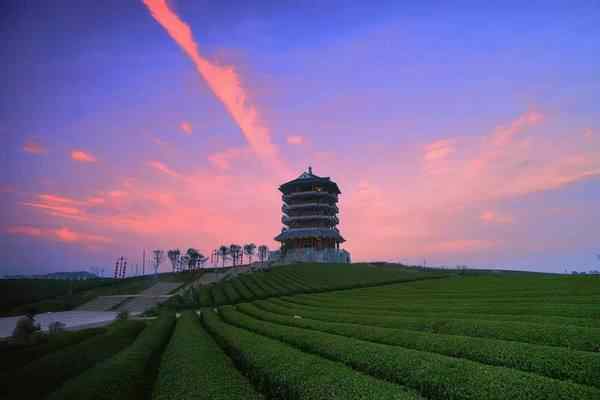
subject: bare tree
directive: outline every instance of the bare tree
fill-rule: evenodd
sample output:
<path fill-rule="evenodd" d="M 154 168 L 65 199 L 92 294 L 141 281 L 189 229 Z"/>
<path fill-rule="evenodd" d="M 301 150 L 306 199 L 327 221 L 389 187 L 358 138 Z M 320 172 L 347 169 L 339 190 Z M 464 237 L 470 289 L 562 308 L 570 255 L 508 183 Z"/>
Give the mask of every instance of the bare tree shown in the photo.
<path fill-rule="evenodd" d="M 201 267 L 204 267 L 204 265 L 209 259 L 209 258 L 201 254 L 199 260 L 198 260 Z"/>
<path fill-rule="evenodd" d="M 229 246 L 229 250 L 233 261 L 233 265 L 234 267 L 236 266 L 239 259 L 241 252 L 242 254 L 241 246 L 236 244 L 232 244 Z"/>
<path fill-rule="evenodd" d="M 156 274 L 158 273 L 160 266 L 164 259 L 164 252 L 163 250 L 155 249 L 157 250 L 153 250 L 153 265 L 155 273 Z"/>
<path fill-rule="evenodd" d="M 180 270 L 182 271 L 184 270 L 189 266 L 190 262 L 190 257 L 186 254 L 185 254 L 180 257 Z"/>
<path fill-rule="evenodd" d="M 173 272 L 177 272 L 178 261 L 180 257 L 181 253 L 179 249 L 171 249 L 173 250 L 169 250 L 167 254 L 168 258 L 172 264 Z"/>
<path fill-rule="evenodd" d="M 256 244 L 252 243 L 247 243 L 249 244 L 245 244 L 243 248 L 244 253 L 248 256 L 250 265 L 252 262 L 252 257 L 254 256 L 256 249 Z"/>
<path fill-rule="evenodd" d="M 193 248 L 189 248 L 185 254 L 189 257 L 188 270 L 195 269 L 199 260 L 204 255 L 201 255 L 197 249 Z"/>
<path fill-rule="evenodd" d="M 219 249 L 217 254 L 221 257 L 222 261 L 222 265 L 224 268 L 226 260 L 228 257 L 230 253 L 230 248 L 224 245 L 221 245 Z"/>
<path fill-rule="evenodd" d="M 263 262 L 267 259 L 268 255 L 268 248 L 266 245 L 262 245 L 258 247 L 258 256 L 261 262 Z"/>

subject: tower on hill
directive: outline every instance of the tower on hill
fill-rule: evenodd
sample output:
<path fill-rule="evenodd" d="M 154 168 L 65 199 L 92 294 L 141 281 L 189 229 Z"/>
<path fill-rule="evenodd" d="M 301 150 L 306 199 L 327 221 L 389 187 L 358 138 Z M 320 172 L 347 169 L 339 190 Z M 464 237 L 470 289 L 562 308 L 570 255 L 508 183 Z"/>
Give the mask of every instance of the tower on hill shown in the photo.
<path fill-rule="evenodd" d="M 337 228 L 339 220 L 337 215 L 339 211 L 337 205 L 340 192 L 338 185 L 328 177 L 320 177 L 314 174 L 310 166 L 307 172 L 303 172 L 299 177 L 280 186 L 279 190 L 283 193 L 282 222 L 285 226 L 275 240 L 281 243 L 280 251 L 272 257 L 277 261 L 286 263 L 295 262 L 317 262 L 350 263 L 350 253 L 340 249 L 340 244 L 345 241 Z"/>

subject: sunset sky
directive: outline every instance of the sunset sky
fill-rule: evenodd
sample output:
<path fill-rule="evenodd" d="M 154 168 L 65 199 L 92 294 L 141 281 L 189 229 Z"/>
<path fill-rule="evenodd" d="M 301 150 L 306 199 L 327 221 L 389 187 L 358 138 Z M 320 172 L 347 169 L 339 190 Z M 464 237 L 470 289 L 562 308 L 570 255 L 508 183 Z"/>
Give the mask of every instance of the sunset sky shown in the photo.
<path fill-rule="evenodd" d="M 0 5 L 2 33 L 1 137 L 5 139 L 0 154 L 0 275 L 86 269 L 94 265 L 109 270 L 118 256 L 127 256 L 131 264 L 141 263 L 142 250 L 196 247 L 206 255 L 220 244 L 253 242 L 277 248 L 273 238 L 281 229 L 281 197 L 277 185 L 300 175 L 310 164 L 317 175 L 332 177 L 340 187 L 340 228 L 354 261 L 398 261 L 411 264 L 483 266 L 555 272 L 598 269 L 600 249 L 600 10 L 599 2 L 469 2 L 403 2 L 293 1 L 49 1 L 11 0 Z"/>

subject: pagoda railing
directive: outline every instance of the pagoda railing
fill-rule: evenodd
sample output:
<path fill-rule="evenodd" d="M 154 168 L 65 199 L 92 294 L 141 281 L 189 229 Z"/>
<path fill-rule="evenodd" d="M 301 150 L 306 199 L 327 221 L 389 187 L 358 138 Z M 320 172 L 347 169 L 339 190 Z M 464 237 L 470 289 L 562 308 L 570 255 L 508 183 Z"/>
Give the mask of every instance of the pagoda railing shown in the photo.
<path fill-rule="evenodd" d="M 314 196 L 329 197 L 336 200 L 337 202 L 337 194 L 323 191 L 303 191 L 301 192 L 297 192 L 286 194 L 285 193 L 282 197 L 283 201 L 286 201 L 288 199 L 293 199 L 306 196 Z"/>
<path fill-rule="evenodd" d="M 295 216 L 289 216 L 283 215 L 281 221 L 285 224 L 302 221 L 311 220 L 327 220 L 335 224 L 339 224 L 339 220 L 337 216 L 325 215 L 317 215 Z"/>
<path fill-rule="evenodd" d="M 333 204 L 323 203 L 317 203 L 311 202 L 313 203 L 290 204 L 292 205 L 285 204 L 282 206 L 281 211 L 283 212 L 287 212 L 288 210 L 292 210 L 304 208 L 309 208 L 313 207 L 318 208 L 328 208 L 333 209 L 338 214 L 339 210 L 337 206 Z"/>

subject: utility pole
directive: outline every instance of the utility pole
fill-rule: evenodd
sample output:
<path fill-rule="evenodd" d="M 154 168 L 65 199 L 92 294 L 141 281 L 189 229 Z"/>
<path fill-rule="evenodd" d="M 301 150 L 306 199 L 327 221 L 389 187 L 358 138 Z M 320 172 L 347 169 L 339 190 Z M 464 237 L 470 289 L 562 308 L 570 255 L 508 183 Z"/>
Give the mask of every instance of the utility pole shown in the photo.
<path fill-rule="evenodd" d="M 142 271 L 142 275 L 145 275 L 145 248 L 143 251 L 143 256 Z"/>

